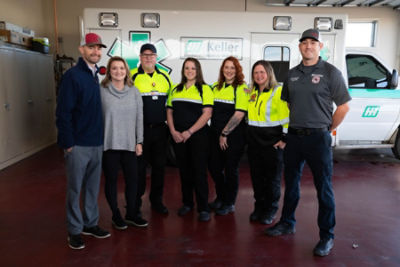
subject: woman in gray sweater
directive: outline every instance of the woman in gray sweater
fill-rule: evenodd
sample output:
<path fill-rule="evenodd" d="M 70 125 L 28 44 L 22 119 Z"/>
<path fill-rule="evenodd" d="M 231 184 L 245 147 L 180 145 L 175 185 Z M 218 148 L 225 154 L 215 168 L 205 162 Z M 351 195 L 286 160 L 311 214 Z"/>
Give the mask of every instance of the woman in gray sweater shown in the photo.
<path fill-rule="evenodd" d="M 127 223 L 135 221 L 135 201 L 136 197 L 138 180 L 137 173 L 137 163 L 136 156 L 142 155 L 143 127 L 143 107 L 141 95 L 136 87 L 133 87 L 131 79 L 129 75 L 129 68 L 125 60 L 120 57 L 112 57 L 108 62 L 107 67 L 106 76 L 101 83 L 101 95 L 104 125 L 104 140 L 103 169 L 105 177 L 105 195 L 112 212 L 112 223 L 115 228 L 119 230 L 123 230 L 127 228 Z M 117 180 L 120 165 L 125 179 L 125 184 L 126 214 L 124 221 L 118 208 L 117 197 Z"/>

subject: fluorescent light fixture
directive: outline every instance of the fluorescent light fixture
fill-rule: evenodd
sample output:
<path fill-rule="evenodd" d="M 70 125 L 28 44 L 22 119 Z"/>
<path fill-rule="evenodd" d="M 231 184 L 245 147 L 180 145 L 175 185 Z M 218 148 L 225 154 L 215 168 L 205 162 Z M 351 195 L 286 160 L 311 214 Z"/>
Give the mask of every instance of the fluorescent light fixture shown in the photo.
<path fill-rule="evenodd" d="M 314 28 L 318 29 L 319 31 L 323 31 L 327 32 L 332 30 L 332 18 L 328 17 L 316 17 L 314 20 Z"/>
<path fill-rule="evenodd" d="M 141 19 L 142 27 L 147 28 L 158 28 L 160 25 L 160 17 L 159 13 L 142 13 L 141 15 Z"/>
<path fill-rule="evenodd" d="M 292 18 L 289 16 L 274 16 L 273 21 L 273 29 L 276 30 L 288 31 L 291 30 L 292 24 Z"/>
<path fill-rule="evenodd" d="M 100 13 L 99 14 L 99 26 L 104 27 L 118 27 L 118 14 L 113 12 L 102 12 Z"/>

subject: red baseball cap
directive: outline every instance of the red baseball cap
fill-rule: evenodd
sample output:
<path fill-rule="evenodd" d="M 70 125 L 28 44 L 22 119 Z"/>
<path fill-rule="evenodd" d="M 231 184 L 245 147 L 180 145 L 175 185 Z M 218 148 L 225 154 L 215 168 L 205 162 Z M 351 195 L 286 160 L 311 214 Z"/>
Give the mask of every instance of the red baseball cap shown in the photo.
<path fill-rule="evenodd" d="M 98 45 L 104 48 L 106 48 L 106 45 L 103 44 L 100 36 L 95 33 L 89 33 L 85 35 L 85 39 L 81 44 L 81 46 L 91 46 Z"/>

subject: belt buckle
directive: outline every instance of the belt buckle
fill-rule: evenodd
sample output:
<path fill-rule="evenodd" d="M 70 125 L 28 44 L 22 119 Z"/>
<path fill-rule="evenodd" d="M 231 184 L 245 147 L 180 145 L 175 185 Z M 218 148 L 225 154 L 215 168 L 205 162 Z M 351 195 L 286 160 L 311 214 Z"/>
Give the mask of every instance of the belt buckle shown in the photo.
<path fill-rule="evenodd" d="M 306 136 L 311 135 L 312 132 L 311 129 L 306 128 L 303 128 L 295 130 L 297 131 L 297 135 Z"/>

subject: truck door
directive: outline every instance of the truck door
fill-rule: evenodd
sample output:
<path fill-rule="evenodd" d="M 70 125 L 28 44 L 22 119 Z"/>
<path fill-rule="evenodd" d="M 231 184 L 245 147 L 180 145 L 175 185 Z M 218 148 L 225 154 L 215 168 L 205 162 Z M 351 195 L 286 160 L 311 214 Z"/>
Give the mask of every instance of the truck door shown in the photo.
<path fill-rule="evenodd" d="M 251 63 L 250 70 L 255 62 L 262 59 L 267 60 L 271 63 L 275 73 L 277 80 L 282 83 L 286 77 L 289 68 L 298 64 L 300 60 L 298 50 L 298 42 L 299 36 L 298 34 L 288 33 L 281 34 L 273 33 L 251 33 Z"/>
<path fill-rule="evenodd" d="M 390 85 L 391 74 L 387 68 L 371 55 L 354 53 L 346 55 L 347 74 L 348 78 L 349 90 L 352 100 L 350 103 L 350 110 L 338 131 L 340 141 L 339 144 L 343 145 L 356 143 L 361 144 L 378 144 L 388 140 L 398 126 L 396 124 L 400 110 L 400 90 L 389 89 Z"/>

